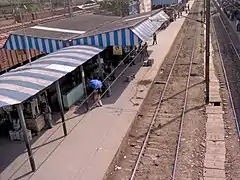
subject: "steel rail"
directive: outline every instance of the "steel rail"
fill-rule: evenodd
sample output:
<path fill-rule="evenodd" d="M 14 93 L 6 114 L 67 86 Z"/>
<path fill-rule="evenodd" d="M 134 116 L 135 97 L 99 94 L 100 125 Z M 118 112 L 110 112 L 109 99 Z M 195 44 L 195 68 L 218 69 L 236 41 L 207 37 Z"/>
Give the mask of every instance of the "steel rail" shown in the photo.
<path fill-rule="evenodd" d="M 185 35 L 182 39 L 176 55 L 173 62 L 172 66 L 168 75 L 167 80 L 165 84 L 164 88 L 159 99 L 158 104 L 154 112 L 154 115 L 152 119 L 146 135 L 142 146 L 140 151 L 132 173 L 130 179 L 131 180 L 133 180 L 135 176 L 137 169 L 141 159 L 146 146 L 151 132 L 153 126 L 157 117 L 157 115 L 161 107 L 166 90 L 174 68 L 175 68 L 176 63 L 179 57 L 180 51 L 182 50 L 183 44 L 184 41 L 187 34 L 187 31 L 186 31 L 184 35 Z M 190 21 L 188 21 L 187 28 L 185 29 L 188 29 L 190 26 Z"/>
<path fill-rule="evenodd" d="M 186 84 L 186 89 L 184 97 L 184 101 L 183 108 L 181 116 L 179 131 L 178 140 L 176 150 L 174 162 L 174 165 L 172 173 L 172 180 L 175 180 L 176 173 L 178 160 L 179 154 L 180 153 L 181 141 L 182 134 L 184 121 L 186 109 L 187 107 L 187 102 L 189 87 L 191 75 L 192 70 L 193 60 L 195 56 L 195 51 L 197 38 L 197 26 L 195 31 L 194 38 L 194 43 L 192 49 L 191 57 L 190 62 L 188 76 Z"/>
<path fill-rule="evenodd" d="M 240 137 L 240 131 L 237 117 L 235 109 L 236 109 L 234 104 L 232 95 L 231 94 L 231 89 L 229 84 L 229 80 L 227 76 L 225 65 L 223 61 L 222 52 L 221 54 L 220 45 L 218 39 L 216 38 L 217 45 L 220 58 L 223 72 L 224 73 L 224 77 L 226 82 L 227 89 L 229 97 L 233 115 L 238 134 L 238 137 Z M 226 26 L 223 21 L 219 14 L 219 16 L 218 17 L 226 33 L 228 38 L 231 43 L 231 45 L 239 60 L 240 60 L 240 57 L 238 52 L 228 32 Z M 216 30 L 214 24 L 212 26 L 215 34 L 217 37 Z M 217 9 L 216 5 L 217 4 L 213 3 Z M 220 13 L 221 15 L 221 12 Z"/>

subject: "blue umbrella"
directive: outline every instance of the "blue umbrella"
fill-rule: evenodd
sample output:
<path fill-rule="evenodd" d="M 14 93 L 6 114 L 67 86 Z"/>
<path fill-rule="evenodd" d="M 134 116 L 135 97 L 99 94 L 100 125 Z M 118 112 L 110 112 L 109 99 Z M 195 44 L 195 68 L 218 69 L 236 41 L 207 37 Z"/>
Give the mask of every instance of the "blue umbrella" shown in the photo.
<path fill-rule="evenodd" d="M 102 88 L 102 82 L 100 80 L 94 79 L 90 81 L 89 84 L 91 87 L 95 89 Z"/>

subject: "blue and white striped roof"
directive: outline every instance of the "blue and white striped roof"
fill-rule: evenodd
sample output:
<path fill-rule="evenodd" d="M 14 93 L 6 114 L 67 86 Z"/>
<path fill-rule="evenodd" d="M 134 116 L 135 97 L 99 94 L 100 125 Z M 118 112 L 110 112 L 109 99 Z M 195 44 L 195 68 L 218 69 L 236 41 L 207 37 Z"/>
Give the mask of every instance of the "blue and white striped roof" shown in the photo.
<path fill-rule="evenodd" d="M 122 29 L 109 32 L 99 34 L 88 37 L 73 39 L 73 44 L 75 45 L 79 45 L 83 44 L 92 45 L 104 48 L 110 46 L 126 46 L 139 45 L 142 41 L 134 32 L 127 28 Z"/>
<path fill-rule="evenodd" d="M 68 73 L 72 71 L 96 55 L 103 51 L 103 49 L 92 46 L 81 45 L 79 46 L 74 46 L 68 47 L 54 53 L 50 54 L 35 61 L 31 63 L 13 70 L 4 74 L 0 76 L 0 107 L 11 105 L 18 104 L 22 102 L 35 95 L 49 86 Z"/>
<path fill-rule="evenodd" d="M 142 23 L 141 23 L 136 26 L 131 28 L 131 32 L 132 31 L 144 42 L 148 40 L 152 36 L 154 32 L 159 29 L 164 22 L 169 19 L 169 17 L 164 11 L 160 11 L 160 12 L 154 15 L 146 20 Z"/>
<path fill-rule="evenodd" d="M 162 24 L 165 21 L 169 18 L 167 14 L 163 10 L 159 10 L 143 15 L 139 15 L 139 17 L 130 17 L 116 21 L 104 25 L 94 30 L 89 31 L 81 34 L 79 36 L 75 36 L 70 39 L 64 40 L 60 38 L 59 39 L 55 39 L 40 37 L 27 36 L 27 41 L 30 49 L 35 49 L 41 52 L 50 53 L 54 52 L 65 47 L 73 45 L 88 45 L 97 46 L 101 48 L 104 48 L 108 46 L 128 46 L 139 45 L 139 43 L 147 41 L 153 34 Z M 21 34 L 11 34 L 8 39 L 4 47 L 5 49 L 12 50 L 27 49 L 24 36 Z M 65 32 L 65 30 L 61 29 L 57 29 L 59 31 Z M 45 31 L 48 31 L 49 28 L 45 27 Z M 56 29 L 53 28 L 56 32 Z"/>

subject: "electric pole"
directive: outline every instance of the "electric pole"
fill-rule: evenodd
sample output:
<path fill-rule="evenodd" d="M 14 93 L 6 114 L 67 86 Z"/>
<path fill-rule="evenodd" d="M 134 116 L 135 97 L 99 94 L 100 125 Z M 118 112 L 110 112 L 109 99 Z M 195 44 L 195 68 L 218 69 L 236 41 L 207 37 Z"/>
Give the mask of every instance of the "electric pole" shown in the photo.
<path fill-rule="evenodd" d="M 71 4 L 72 0 L 67 0 L 68 2 L 68 10 L 70 18 L 72 17 L 72 9 Z"/>
<path fill-rule="evenodd" d="M 206 44 L 205 49 L 206 47 L 205 54 L 205 73 L 206 89 L 206 102 L 208 105 L 209 101 L 209 62 L 210 54 L 209 50 L 210 44 L 210 0 L 206 0 L 206 29 Z"/>
<path fill-rule="evenodd" d="M 54 15 L 54 13 L 52 0 L 49 0 L 50 4 L 51 12 L 52 18 Z"/>
<path fill-rule="evenodd" d="M 24 42 L 26 46 L 25 50 L 26 50 L 27 59 L 28 59 L 30 66 L 31 64 L 31 55 L 29 46 L 28 39 L 26 33 L 24 22 L 22 15 L 21 9 L 20 5 L 21 5 L 19 1 L 19 0 L 17 2 L 17 9 L 20 17 L 22 28 L 24 38 Z M 22 6 L 26 9 L 28 8 L 24 5 Z"/>
<path fill-rule="evenodd" d="M 206 15 L 205 17 L 206 10 L 206 0 L 203 0 L 203 18 L 204 22 L 205 20 Z"/>

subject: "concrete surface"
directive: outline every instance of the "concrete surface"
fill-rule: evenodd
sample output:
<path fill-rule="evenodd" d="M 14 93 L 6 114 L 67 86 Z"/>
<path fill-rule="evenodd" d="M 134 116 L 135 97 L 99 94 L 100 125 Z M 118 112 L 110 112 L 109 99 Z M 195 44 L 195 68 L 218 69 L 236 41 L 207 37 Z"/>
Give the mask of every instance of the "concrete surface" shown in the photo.
<path fill-rule="evenodd" d="M 211 104 L 206 107 L 207 118 L 206 127 L 206 150 L 204 162 L 204 166 L 203 170 L 204 180 L 213 180 L 215 179 L 224 180 L 226 179 L 225 172 L 225 160 L 226 150 L 224 138 L 225 138 L 225 134 L 223 118 L 223 111 L 221 103 L 221 98 L 219 93 L 220 85 L 216 76 L 213 61 L 213 51 L 212 44 L 210 44 L 210 51 L 212 52 L 210 58 L 210 90 L 209 99 Z M 216 102 L 220 102 L 220 106 L 214 106 L 215 101 Z"/>
<path fill-rule="evenodd" d="M 37 139 L 34 142 L 32 146 L 37 167 L 37 171 L 33 173 L 30 172 L 30 166 L 27 160 L 27 155 L 26 150 L 19 153 L 18 157 L 12 160 L 10 164 L 0 173 L 0 180 L 12 179 L 53 180 L 51 179 L 64 180 L 71 180 L 75 179 L 82 180 L 99 180 L 103 178 L 119 147 L 125 135 L 134 119 L 144 98 L 145 98 L 150 87 L 151 83 L 145 86 L 139 85 L 139 81 L 146 80 L 153 81 L 166 55 L 170 49 L 173 42 L 183 23 L 185 18 L 181 18 L 170 24 L 168 28 L 158 34 L 158 44 L 154 46 L 149 46 L 150 58 L 154 58 L 154 65 L 151 67 L 141 67 L 136 74 L 135 79 L 128 84 L 124 83 L 124 78 L 136 70 L 135 66 L 131 67 L 116 83 L 112 89 L 113 95 L 109 98 L 103 100 L 104 106 L 93 110 L 86 114 L 81 113 L 78 107 L 73 108 L 66 114 L 67 124 L 69 135 L 64 138 L 60 122 L 52 129 L 47 131 Z M 190 1 L 191 6 L 194 1 Z M 133 105 L 138 103 L 138 107 Z"/>

